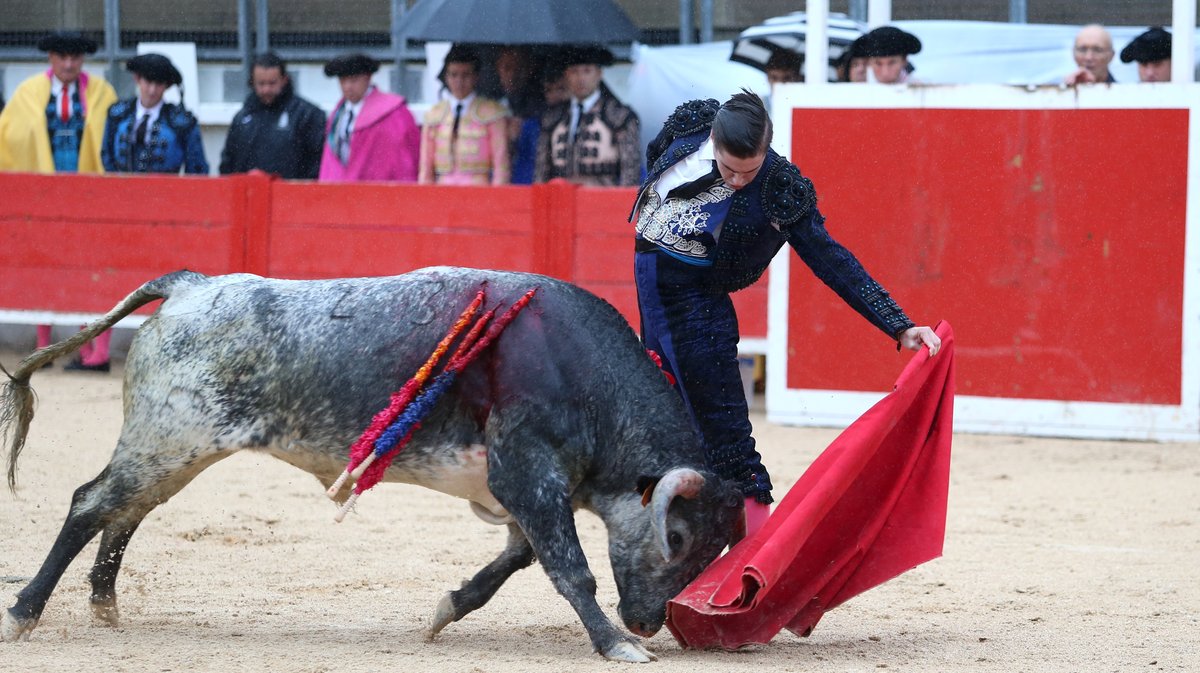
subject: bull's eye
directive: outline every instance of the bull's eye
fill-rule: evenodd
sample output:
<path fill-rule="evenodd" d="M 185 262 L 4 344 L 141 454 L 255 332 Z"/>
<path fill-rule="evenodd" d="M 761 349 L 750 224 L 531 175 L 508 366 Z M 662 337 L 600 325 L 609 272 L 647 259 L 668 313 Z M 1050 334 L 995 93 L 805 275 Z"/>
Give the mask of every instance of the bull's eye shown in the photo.
<path fill-rule="evenodd" d="M 683 543 L 683 539 L 680 533 L 672 531 L 668 535 L 667 540 L 672 550 L 677 550 Z"/>

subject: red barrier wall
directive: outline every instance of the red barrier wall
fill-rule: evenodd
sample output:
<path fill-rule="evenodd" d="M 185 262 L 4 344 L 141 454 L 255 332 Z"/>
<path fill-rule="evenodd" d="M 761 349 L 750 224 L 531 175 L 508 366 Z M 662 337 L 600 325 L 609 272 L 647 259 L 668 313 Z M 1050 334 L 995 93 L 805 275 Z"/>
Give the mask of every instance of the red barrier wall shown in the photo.
<path fill-rule="evenodd" d="M 217 180 L 198 178 L 59 176 L 4 174 L 0 180 L 0 308 L 73 312 L 104 312 L 148 279 L 185 267 L 213 275 L 245 269 L 244 231 L 248 217 L 245 197 L 246 177 Z"/>
<path fill-rule="evenodd" d="M 632 279 L 632 227 L 627 220 L 635 189 L 581 188 L 561 181 L 545 185 L 477 188 L 379 184 L 324 184 L 280 181 L 261 174 L 216 178 L 0 174 L 0 299 L 0 309 L 101 313 L 148 279 L 185 267 L 208 274 L 243 272 L 283 278 L 320 278 L 392 275 L 431 265 L 453 265 L 536 272 L 575 282 L 613 303 L 636 327 L 637 305 Z M 766 338 L 766 281 L 736 296 L 745 337 Z"/>
<path fill-rule="evenodd" d="M 957 330 L 958 394 L 997 397 L 1180 405 L 1188 144 L 1188 109 L 1094 110 L 795 109 L 793 117 L 793 154 L 816 185 L 831 233 L 853 250 L 917 321 L 949 320 Z M 801 263 L 791 265 L 788 388 L 886 390 L 906 358 L 891 361 L 879 355 L 880 333 L 839 302 Z"/>

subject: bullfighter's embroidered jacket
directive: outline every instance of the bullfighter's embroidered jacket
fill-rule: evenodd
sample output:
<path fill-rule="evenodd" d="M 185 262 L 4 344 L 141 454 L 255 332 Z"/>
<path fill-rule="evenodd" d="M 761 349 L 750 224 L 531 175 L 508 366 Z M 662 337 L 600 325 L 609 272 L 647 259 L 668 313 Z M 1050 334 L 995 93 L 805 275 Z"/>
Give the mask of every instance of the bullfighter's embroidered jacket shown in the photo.
<path fill-rule="evenodd" d="M 195 116 L 180 105 L 164 103 L 157 119 L 148 126 L 144 144 L 138 147 L 135 141 L 137 118 L 137 102 L 134 97 L 114 104 L 109 110 L 102 149 L 102 159 L 106 172 L 179 173 L 181 169 L 188 174 L 208 174 L 209 166 L 205 156 L 198 122 Z"/>
<path fill-rule="evenodd" d="M 549 108 L 542 114 L 534 181 L 540 183 L 555 178 L 563 178 L 578 184 L 593 186 L 632 186 L 638 184 L 641 175 L 640 128 L 638 117 L 632 109 L 621 102 L 601 83 L 599 100 L 581 115 L 573 143 L 569 137 L 571 115 L 570 100 Z"/>
<path fill-rule="evenodd" d="M 762 168 L 750 184 L 733 193 L 724 219 L 691 232 L 666 232 L 678 238 L 698 240 L 720 228 L 714 250 L 707 252 L 711 264 L 698 271 L 713 291 L 731 293 L 749 286 L 759 279 L 784 243 L 790 245 L 815 275 L 865 318 L 891 338 L 914 325 L 886 290 L 870 276 L 852 253 L 831 237 L 825 227 L 812 183 L 789 161 L 769 148 Z M 637 223 L 638 238 L 666 249 L 661 228 L 646 226 L 646 202 L 656 196 L 651 188 L 666 170 L 696 151 L 708 136 L 720 104 L 714 99 L 690 101 L 679 106 L 647 149 L 648 173 L 629 219 Z"/>

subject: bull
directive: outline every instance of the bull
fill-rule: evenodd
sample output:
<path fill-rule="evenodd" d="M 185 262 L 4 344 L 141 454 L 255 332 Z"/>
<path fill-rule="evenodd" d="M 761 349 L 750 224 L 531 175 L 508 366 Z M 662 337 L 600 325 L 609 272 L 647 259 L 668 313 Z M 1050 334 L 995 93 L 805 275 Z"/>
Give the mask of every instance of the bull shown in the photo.
<path fill-rule="evenodd" d="M 556 589 L 576 611 L 596 651 L 608 659 L 643 663 L 654 658 L 638 638 L 617 628 L 595 601 L 596 583 L 576 535 L 574 509 L 591 510 L 606 523 L 612 567 L 620 598 L 617 612 L 632 635 L 650 637 L 664 624 L 666 604 L 736 537 L 743 499 L 733 486 L 708 472 L 700 443 L 678 395 L 650 359 L 621 315 L 603 300 L 568 283 L 537 275 L 439 267 L 393 277 L 304 281 L 269 279 L 246 274 L 211 277 L 184 270 L 147 282 L 83 332 L 25 357 L 6 383 L 0 406 L 0 427 L 8 437 L 8 481 L 15 493 L 17 464 L 33 413 L 31 374 L 152 300 L 165 300 L 138 330 L 126 360 L 123 425 L 112 459 L 96 478 L 75 490 L 66 519 L 42 567 L 0 619 L 0 636 L 6 642 L 28 639 L 65 568 L 98 532 L 102 537 L 90 577 L 92 614 L 103 623 L 117 623 L 116 580 L 124 552 L 141 520 L 210 465 L 242 449 L 263 451 L 311 473 L 328 488 L 346 465 L 347 448 L 444 335 L 447 326 L 484 286 L 490 302 L 506 305 L 536 287 L 534 300 L 483 355 L 460 375 L 385 474 L 385 480 L 417 484 L 465 499 L 483 520 L 508 526 L 507 546 L 491 563 L 439 601 L 425 635 L 429 638 L 486 603 L 513 572 L 539 561 Z"/>

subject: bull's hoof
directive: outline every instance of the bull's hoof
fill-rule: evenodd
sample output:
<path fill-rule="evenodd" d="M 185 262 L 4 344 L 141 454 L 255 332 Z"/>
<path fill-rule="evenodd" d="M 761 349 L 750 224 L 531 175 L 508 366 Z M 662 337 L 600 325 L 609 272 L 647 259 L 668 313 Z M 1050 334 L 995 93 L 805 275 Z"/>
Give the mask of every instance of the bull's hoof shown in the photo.
<path fill-rule="evenodd" d="M 28 641 L 32 630 L 38 625 L 38 618 L 19 618 L 13 615 L 10 610 L 5 610 L 0 616 L 0 641 L 9 642 Z"/>
<path fill-rule="evenodd" d="M 455 609 L 451 598 L 451 594 L 448 591 L 440 600 L 438 604 L 432 621 L 425 633 L 425 639 L 427 642 L 433 640 L 443 628 L 455 620 L 456 616 Z"/>
<path fill-rule="evenodd" d="M 634 663 L 648 663 L 657 659 L 657 657 L 644 648 L 640 643 L 624 640 L 620 640 L 607 650 L 601 653 L 607 660 Z"/>
<path fill-rule="evenodd" d="M 92 598 L 90 603 L 94 619 L 98 622 L 105 626 L 116 627 L 119 625 L 119 613 L 116 598 Z"/>

